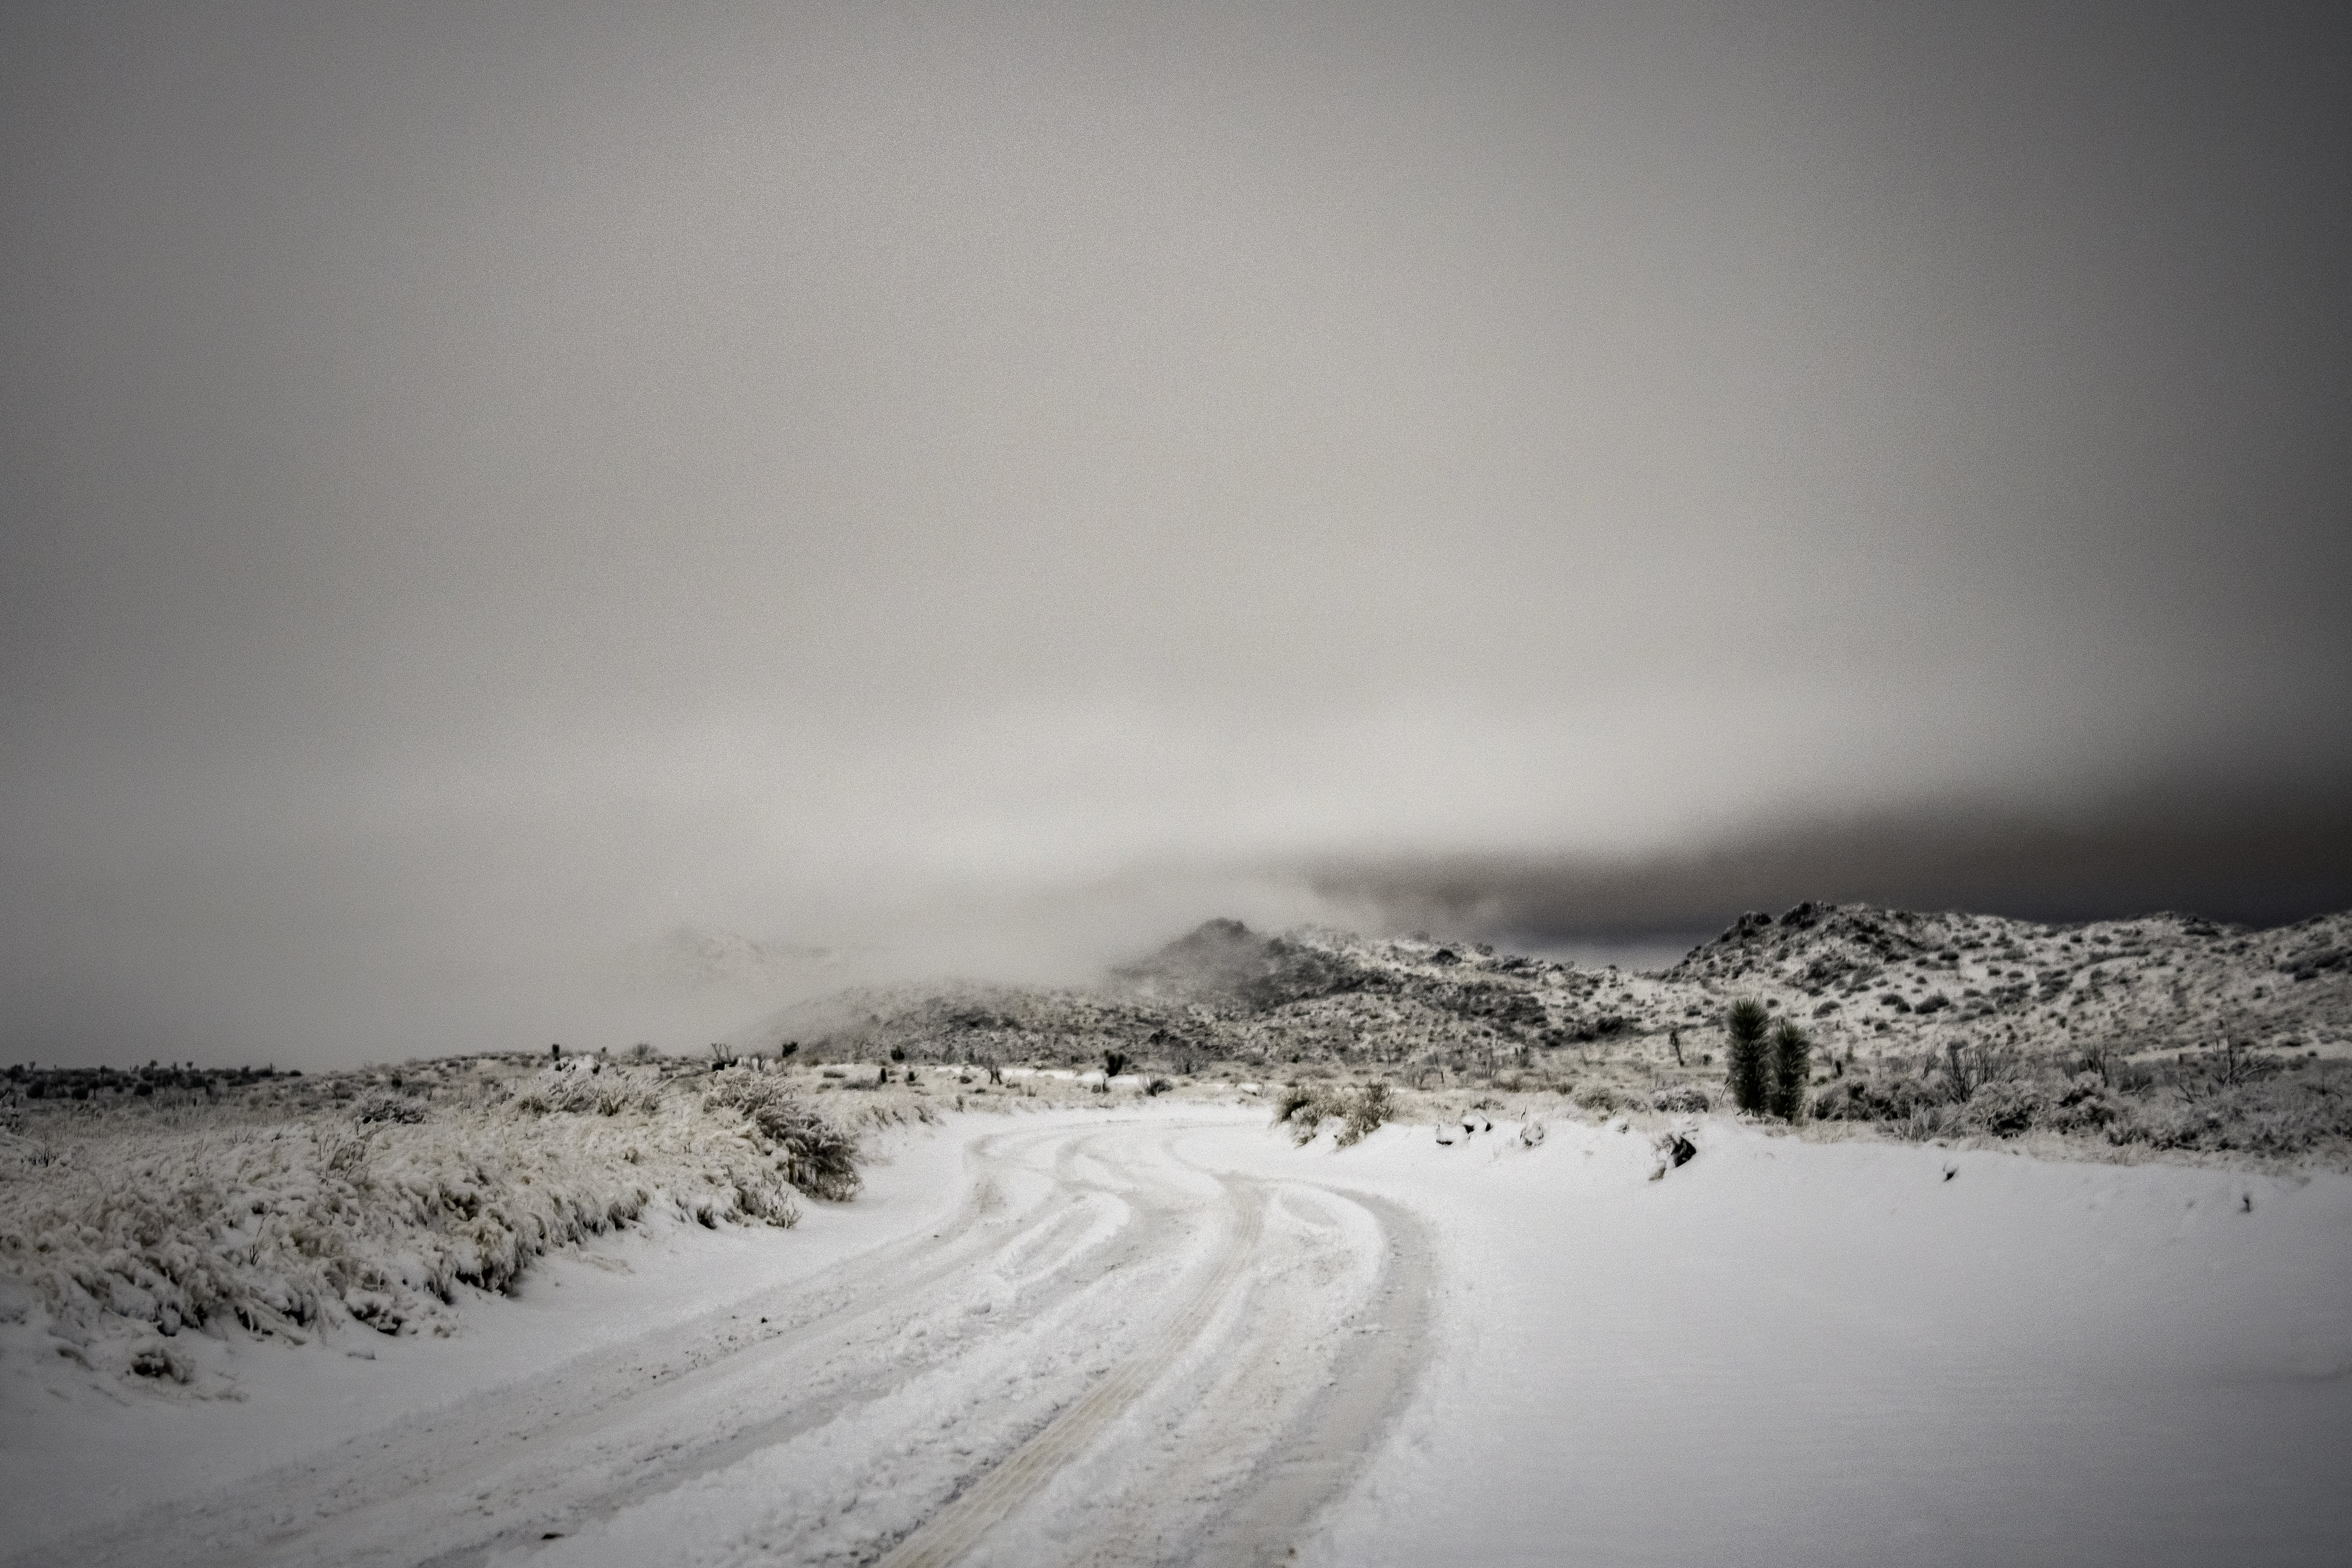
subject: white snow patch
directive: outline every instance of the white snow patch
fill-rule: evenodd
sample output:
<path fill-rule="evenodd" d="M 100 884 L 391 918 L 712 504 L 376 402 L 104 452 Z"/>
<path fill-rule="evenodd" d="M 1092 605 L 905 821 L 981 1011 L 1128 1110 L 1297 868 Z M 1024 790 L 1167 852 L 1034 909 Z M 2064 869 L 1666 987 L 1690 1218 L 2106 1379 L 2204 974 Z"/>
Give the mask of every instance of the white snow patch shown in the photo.
<path fill-rule="evenodd" d="M 2339 1563 L 2352 1521 L 2352 1177 L 2273 1177 L 2207 1169 L 2049 1163 L 2011 1154 L 1874 1144 L 1815 1145 L 1715 1120 L 1699 1128 L 1700 1156 L 1658 1181 L 1648 1139 L 1563 1122 L 1531 1148 L 1510 1123 L 1444 1148 L 1418 1127 L 1390 1126 L 1345 1153 L 1293 1152 L 1251 1133 L 1200 1134 L 1186 1151 L 1205 1163 L 1298 1174 L 1303 1164 L 1335 1186 L 1389 1196 L 1428 1216 L 1447 1249 L 1432 1363 L 1400 1431 L 1299 1559 L 1308 1563 Z"/>

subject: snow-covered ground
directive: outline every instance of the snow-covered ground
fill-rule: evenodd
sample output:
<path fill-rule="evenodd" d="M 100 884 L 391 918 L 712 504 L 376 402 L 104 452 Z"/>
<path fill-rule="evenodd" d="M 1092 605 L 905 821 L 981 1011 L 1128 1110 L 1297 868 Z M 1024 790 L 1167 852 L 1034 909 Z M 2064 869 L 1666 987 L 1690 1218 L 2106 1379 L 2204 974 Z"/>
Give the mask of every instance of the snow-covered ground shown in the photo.
<path fill-rule="evenodd" d="M 1580 1123 L 1498 1125 L 1440 1147 L 1427 1126 L 1390 1126 L 1345 1152 L 1267 1131 L 1264 1109 L 1161 1103 L 1103 1111 L 964 1116 L 894 1135 L 855 1204 L 812 1204 L 797 1230 L 671 1228 L 604 1239 L 543 1262 L 513 1299 L 468 1298 L 455 1338 L 338 1329 L 302 1345 L 190 1336 L 213 1376 L 185 1387 L 101 1384 L 17 1329 L 0 1338 L 0 1482 L 9 1499 L 4 1548 L 25 1563 L 2336 1563 L 2352 1540 L 2352 1176 L 2069 1163 L 1915 1145 L 1805 1142 L 1714 1121 L 1697 1129 L 1698 1157 L 1663 1176 L 1646 1134 Z M 195 1397 L 226 1379 L 243 1398 Z"/>
<path fill-rule="evenodd" d="M 1638 1135 L 1564 1125 L 1532 1151 L 1498 1133 L 1440 1151 L 1421 1130 L 1391 1128 L 1326 1165 L 1351 1188 L 1389 1194 L 1426 1214 L 1444 1241 L 1444 1280 L 1428 1373 L 1399 1430 L 1302 1559 L 1323 1563 L 2340 1563 L 2352 1545 L 2352 1179 L 2275 1179 L 2166 1166 L 2123 1168 L 1887 1144 L 1812 1144 L 1717 1122 L 1701 1131 L 1699 1157 L 1653 1184 L 1651 1153 Z"/>

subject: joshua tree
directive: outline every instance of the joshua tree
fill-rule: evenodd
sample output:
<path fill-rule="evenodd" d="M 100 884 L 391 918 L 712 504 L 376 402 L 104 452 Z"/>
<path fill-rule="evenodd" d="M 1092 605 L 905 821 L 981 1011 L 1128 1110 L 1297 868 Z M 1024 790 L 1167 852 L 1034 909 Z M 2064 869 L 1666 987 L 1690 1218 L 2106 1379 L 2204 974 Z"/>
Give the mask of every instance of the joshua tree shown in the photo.
<path fill-rule="evenodd" d="M 1762 1005 L 1750 998 L 1734 1004 L 1727 1016 L 1727 1087 L 1738 1110 L 1759 1113 L 1766 1110 L 1768 1080 L 1766 1049 L 1769 1018 Z"/>
<path fill-rule="evenodd" d="M 1106 1049 L 1103 1055 L 1106 1080 L 1121 1076 L 1126 1070 L 1130 1059 L 1125 1053 L 1113 1049 Z"/>
<path fill-rule="evenodd" d="M 1792 1019 L 1780 1020 L 1771 1037 L 1770 1081 L 1766 1108 L 1771 1115 L 1794 1122 L 1802 1113 L 1805 1089 L 1810 1079 L 1811 1038 Z"/>

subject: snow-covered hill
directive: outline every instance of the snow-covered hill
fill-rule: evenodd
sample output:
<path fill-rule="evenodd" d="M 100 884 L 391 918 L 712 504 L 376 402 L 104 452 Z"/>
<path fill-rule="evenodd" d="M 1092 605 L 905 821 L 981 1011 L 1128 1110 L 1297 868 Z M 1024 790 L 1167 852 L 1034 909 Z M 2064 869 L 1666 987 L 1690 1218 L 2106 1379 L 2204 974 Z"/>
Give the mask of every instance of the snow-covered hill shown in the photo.
<path fill-rule="evenodd" d="M 1931 914 L 1804 903 L 1779 919 L 1749 915 L 1666 973 L 1666 981 L 1710 992 L 1730 989 L 1759 993 L 1811 1018 L 1816 1028 L 1837 1039 L 1933 1037 L 1946 1031 L 1997 1026 L 2030 1047 L 2074 1051 L 2098 1046 L 2121 1052 L 2202 1048 L 2225 1039 L 2258 1048 L 2302 1049 L 2341 1045 L 2352 1023 L 2352 914 L 2336 914 L 2267 931 L 2251 931 L 2176 913 L 2068 927 L 1977 915 Z"/>
<path fill-rule="evenodd" d="M 1672 1058 L 1675 1043 L 1704 1051 L 1732 1001 L 1748 996 L 1802 1023 L 1832 1053 L 1942 1055 L 1948 1044 L 2000 1041 L 2032 1055 L 2075 1058 L 2206 1049 L 2225 1042 L 2257 1050 L 2346 1055 L 2352 1030 L 2352 912 L 2257 932 L 2174 914 L 2062 927 L 1986 916 L 1802 904 L 1782 915 L 1750 914 L 1661 974 L 1596 969 L 1423 939 L 1375 941 L 1318 927 L 1262 936 L 1232 921 L 1214 921 L 1087 991 L 968 986 L 861 991 L 780 1015 L 762 1026 L 761 1046 L 809 1040 L 826 1051 L 926 1059 L 1092 1056 L 1109 1048 L 1160 1065 L 1237 1058 L 1448 1065 L 1464 1055 L 1506 1053 L 1529 1066 L 1567 1047 Z"/>
<path fill-rule="evenodd" d="M 1780 917 L 1751 913 L 1662 973 L 1598 969 L 1428 939 L 1372 940 L 1318 927 L 1267 936 L 1217 920 L 1086 990 L 960 986 L 859 991 L 778 1016 L 761 1027 L 760 1045 L 828 1059 L 1087 1066 L 1116 1056 L 1143 1073 L 1287 1079 L 1375 1075 L 1405 1088 L 1551 1091 L 1590 1110 L 1631 1106 L 1685 1110 L 1721 1102 L 1724 1019 L 1734 1002 L 1750 998 L 1812 1037 L 1811 1115 L 1885 1126 L 1906 1137 L 2084 1135 L 2112 1146 L 2352 1159 L 2352 915 L 2334 915 L 2259 933 L 2176 914 L 2062 927 L 1991 917 L 1801 904 Z"/>

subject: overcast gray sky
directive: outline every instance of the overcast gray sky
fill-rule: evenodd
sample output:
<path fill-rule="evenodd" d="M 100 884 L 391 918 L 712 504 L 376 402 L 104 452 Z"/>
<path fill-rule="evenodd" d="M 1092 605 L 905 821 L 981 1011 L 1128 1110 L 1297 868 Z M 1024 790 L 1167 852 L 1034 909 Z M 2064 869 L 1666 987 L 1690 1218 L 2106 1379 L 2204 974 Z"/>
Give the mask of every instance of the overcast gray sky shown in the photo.
<path fill-rule="evenodd" d="M 1206 917 L 1458 924 L 1541 940 L 1712 924 L 1762 898 L 1879 895 L 2039 913 L 2121 912 L 2147 897 L 2263 920 L 2350 902 L 2352 483 L 2352 56 L 2340 6 L 1832 5 L 194 5 L 70 3 L 0 13 L 0 1058 L 341 1061 L 541 1041 L 696 1045 L 778 990 L 917 970 L 1063 978 Z M 725 984 L 681 974 L 678 927 L 767 944 Z"/>

